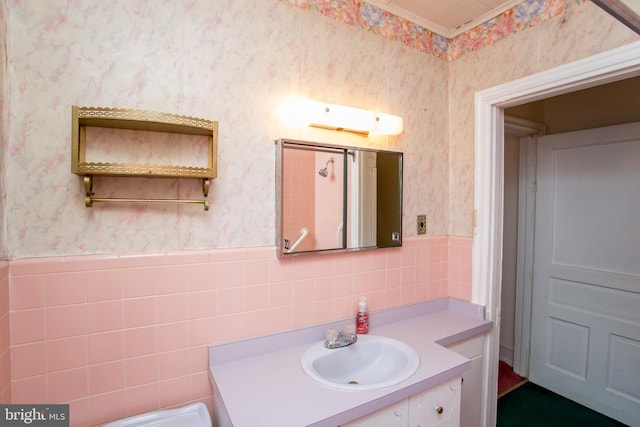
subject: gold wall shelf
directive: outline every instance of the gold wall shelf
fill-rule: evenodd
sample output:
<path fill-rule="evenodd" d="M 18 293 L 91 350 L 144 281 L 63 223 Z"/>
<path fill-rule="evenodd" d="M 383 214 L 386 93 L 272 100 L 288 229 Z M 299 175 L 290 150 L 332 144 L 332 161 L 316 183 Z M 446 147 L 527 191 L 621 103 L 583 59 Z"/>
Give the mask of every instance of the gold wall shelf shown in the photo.
<path fill-rule="evenodd" d="M 209 209 L 208 193 L 211 179 L 215 178 L 217 173 L 217 154 L 218 122 L 191 117 L 171 114 L 136 110 L 72 106 L 72 149 L 71 172 L 84 177 L 85 199 L 86 208 L 93 206 L 93 202 L 153 202 L 203 204 L 205 210 Z M 86 162 L 86 127 L 97 127 L 130 130 L 206 136 L 208 140 L 207 167 L 158 165 L 127 163 Z M 173 199 L 135 199 L 94 197 L 93 188 L 93 179 L 95 175 L 130 177 L 198 178 L 202 180 L 203 200 Z"/>

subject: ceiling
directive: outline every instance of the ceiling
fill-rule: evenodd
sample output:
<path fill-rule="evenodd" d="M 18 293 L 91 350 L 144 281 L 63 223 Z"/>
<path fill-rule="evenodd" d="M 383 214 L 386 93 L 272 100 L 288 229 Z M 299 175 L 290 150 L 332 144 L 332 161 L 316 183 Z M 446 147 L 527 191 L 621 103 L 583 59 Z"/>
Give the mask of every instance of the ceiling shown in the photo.
<path fill-rule="evenodd" d="M 522 2 L 524 0 L 365 0 L 373 5 L 416 24 L 433 32 L 450 38 L 492 18 Z"/>

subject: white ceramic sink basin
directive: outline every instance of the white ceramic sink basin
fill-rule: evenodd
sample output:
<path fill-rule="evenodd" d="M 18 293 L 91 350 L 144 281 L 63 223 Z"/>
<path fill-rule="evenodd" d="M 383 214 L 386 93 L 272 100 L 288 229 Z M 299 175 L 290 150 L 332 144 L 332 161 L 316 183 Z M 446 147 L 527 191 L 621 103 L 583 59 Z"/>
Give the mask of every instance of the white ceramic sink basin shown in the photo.
<path fill-rule="evenodd" d="M 330 387 L 346 390 L 357 390 L 361 391 L 377 389 L 397 384 L 405 380 L 415 373 L 419 365 L 419 357 L 416 351 L 402 342 L 385 337 L 372 335 L 359 335 L 357 342 L 349 346 L 336 349 L 326 349 L 323 342 L 319 342 L 311 346 L 302 356 L 301 365 L 304 372 L 317 382 Z"/>

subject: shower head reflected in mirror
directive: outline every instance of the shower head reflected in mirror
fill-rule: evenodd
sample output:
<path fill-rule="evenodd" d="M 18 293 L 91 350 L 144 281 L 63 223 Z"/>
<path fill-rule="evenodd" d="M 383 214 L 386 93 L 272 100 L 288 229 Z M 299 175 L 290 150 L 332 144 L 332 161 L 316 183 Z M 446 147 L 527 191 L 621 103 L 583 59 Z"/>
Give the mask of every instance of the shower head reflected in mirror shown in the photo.
<path fill-rule="evenodd" d="M 335 159 L 336 158 L 332 157 L 327 161 L 324 168 L 323 168 L 318 171 L 319 175 L 323 177 L 327 177 L 328 175 L 328 167 L 329 163 L 334 163 Z"/>

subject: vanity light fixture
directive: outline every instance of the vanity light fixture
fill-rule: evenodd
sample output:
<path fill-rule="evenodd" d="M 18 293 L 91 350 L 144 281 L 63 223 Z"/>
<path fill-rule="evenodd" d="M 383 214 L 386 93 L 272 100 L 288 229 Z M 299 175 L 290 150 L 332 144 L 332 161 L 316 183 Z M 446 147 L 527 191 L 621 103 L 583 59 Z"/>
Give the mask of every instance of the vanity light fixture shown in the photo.
<path fill-rule="evenodd" d="M 297 98 L 289 102 L 287 109 L 289 117 L 301 125 L 340 131 L 345 131 L 363 135 L 376 134 L 397 135 L 403 132 L 403 121 L 401 117 L 388 114 L 374 112 L 356 108 L 301 98 Z"/>

